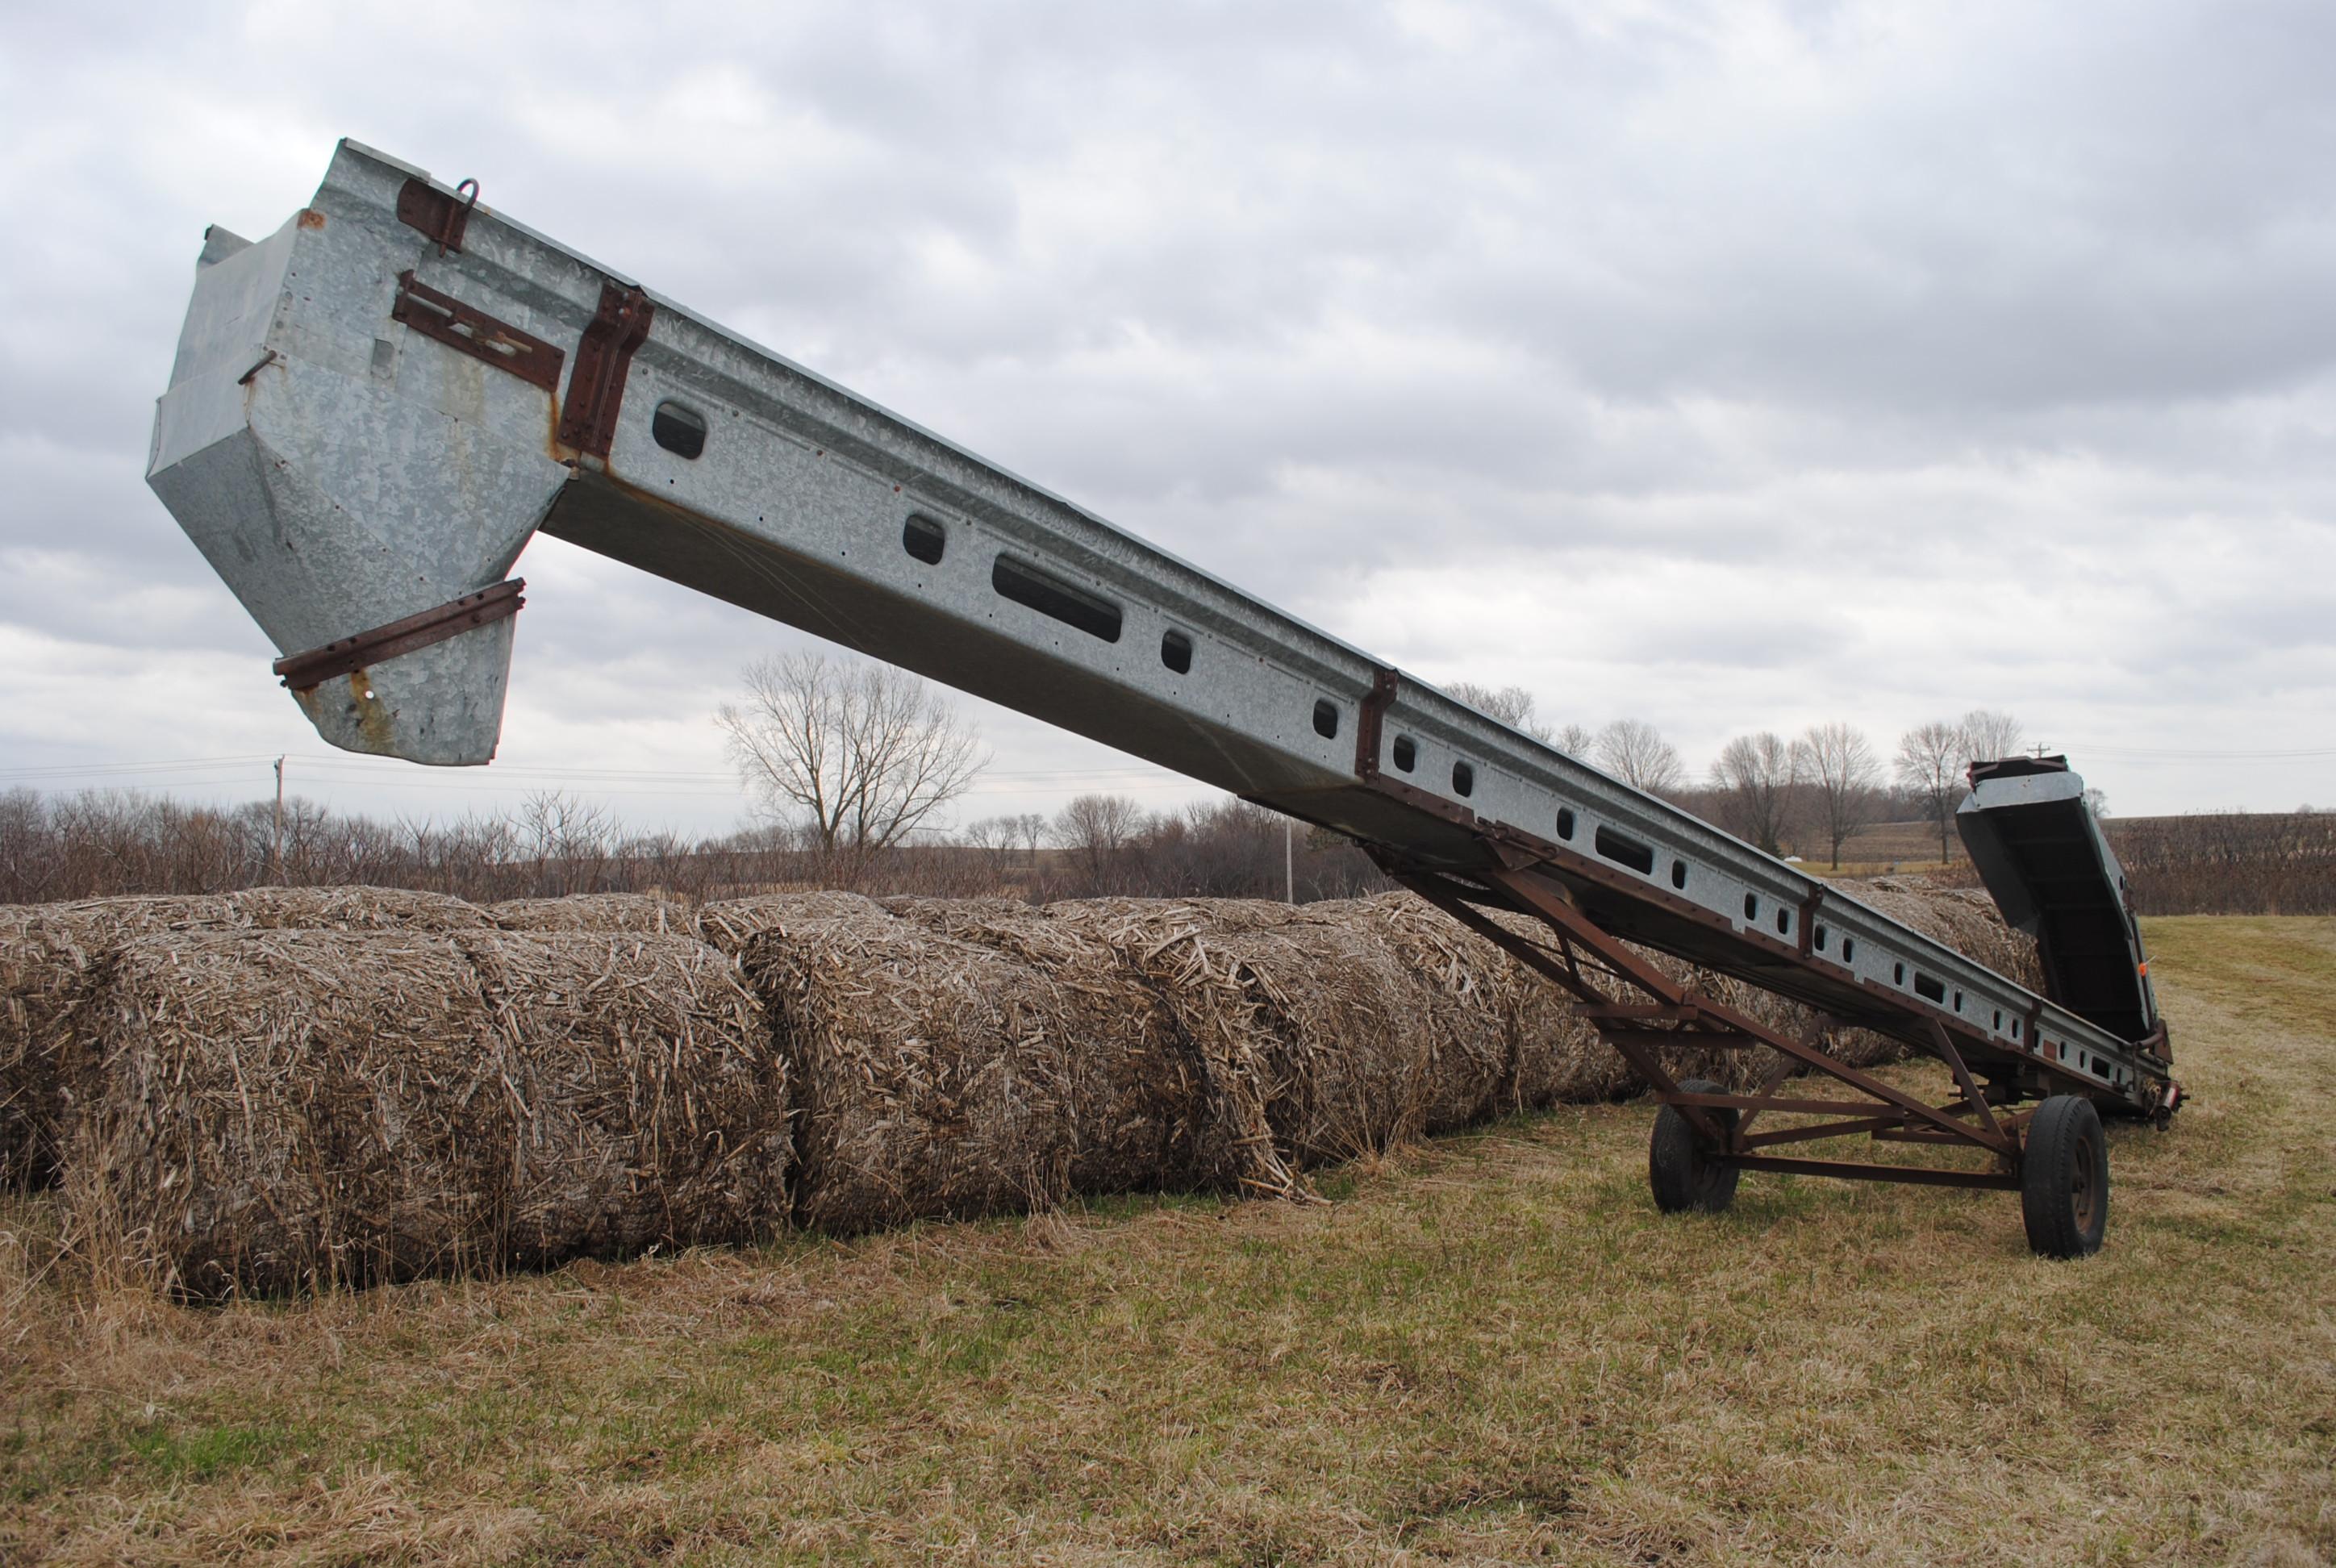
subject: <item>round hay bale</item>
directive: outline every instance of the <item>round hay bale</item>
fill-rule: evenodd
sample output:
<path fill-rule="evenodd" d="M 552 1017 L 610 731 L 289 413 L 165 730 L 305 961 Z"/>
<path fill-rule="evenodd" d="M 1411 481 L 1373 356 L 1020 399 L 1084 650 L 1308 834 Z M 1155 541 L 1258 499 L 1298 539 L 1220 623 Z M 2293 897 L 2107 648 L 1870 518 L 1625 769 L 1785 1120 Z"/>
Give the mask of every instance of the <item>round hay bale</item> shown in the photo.
<path fill-rule="evenodd" d="M 1514 965 L 1505 953 L 1414 894 L 1392 892 L 1364 899 L 1319 902 L 1302 906 L 1309 919 L 1340 921 L 1385 946 L 1414 985 L 1414 1005 L 1426 1047 L 1417 1113 L 1420 1130 L 1432 1135 L 1476 1125 L 1494 1113 L 1514 1081 L 1520 1036 Z"/>
<path fill-rule="evenodd" d="M 1454 921 L 1452 927 L 1497 957 L 1494 973 L 1503 1008 L 1510 1015 L 1514 1061 L 1500 1096 L 1502 1109 L 1543 1109 L 1557 1104 L 1598 1102 L 1633 1094 L 1628 1064 L 1578 1015 L 1578 999 L 1522 961 Z M 1506 911 L 1486 911 L 1488 917 L 1530 940 L 1552 946 L 1550 929 L 1537 920 Z M 1429 906 L 1425 906 L 1439 919 L 1449 919 Z"/>
<path fill-rule="evenodd" d="M 1090 1194 L 1135 1191 L 1240 1190 L 1258 1171 L 1240 1116 L 1227 1117 L 1202 1056 L 1153 983 L 1112 947 L 1076 927 L 1019 901 L 900 898 L 881 901 L 895 916 L 959 940 L 993 949 L 1034 967 L 1053 983 L 1058 1008 L 1056 1027 L 1066 1045 L 1074 1143 L 1068 1178 L 1072 1192 Z"/>
<path fill-rule="evenodd" d="M 548 1266 L 573 1254 L 629 1254 L 649 1248 L 764 1240 L 785 1225 L 791 1204 L 791 1086 L 768 1018 L 735 960 L 686 935 L 575 931 L 460 936 L 492 1002 L 491 1021 L 523 1088 L 510 1107 L 518 1146 L 503 1220 L 504 1261 L 525 1267 Z"/>
<path fill-rule="evenodd" d="M 73 1120 L 98 1091 L 99 1053 L 73 1024 L 76 1008 L 102 977 L 107 961 L 122 942 L 161 931 L 265 929 L 482 930 L 492 924 L 478 907 L 446 895 L 359 886 L 324 888 L 259 888 L 228 894 L 132 896 L 22 907 L 22 915 L 0 924 L 0 1180 L 13 1185 L 52 1182 L 73 1137 Z"/>
<path fill-rule="evenodd" d="M 1413 986 L 1384 944 L 1334 920 L 1267 917 L 1249 900 L 1189 903 L 1098 899 L 1049 904 L 1046 913 L 1114 948 L 1154 981 L 1224 1086 L 1222 1099 L 1253 1127 L 1260 1110 L 1284 1164 L 1332 1164 L 1384 1150 L 1417 1130 L 1428 1052 Z M 1233 926 L 1218 924 L 1222 902 L 1238 902 Z"/>
<path fill-rule="evenodd" d="M 97 1038 L 83 1024 L 82 1009 L 122 940 L 163 930 L 216 928 L 241 923 L 231 898 L 197 895 L 128 897 L 9 908 L 0 918 L 0 1183 L 15 1187 L 49 1184 L 57 1177 L 77 1115 L 93 1093 L 101 1063 Z"/>
<path fill-rule="evenodd" d="M 499 929 L 513 931 L 563 932 L 607 932 L 658 935 L 698 935 L 695 911 L 686 904 L 647 894 L 614 892 L 505 901 L 487 907 L 486 912 Z"/>
<path fill-rule="evenodd" d="M 1005 954 L 894 917 L 867 900 L 801 902 L 792 917 L 764 906 L 754 912 L 763 928 L 745 944 L 743 963 L 776 1024 L 797 1105 L 795 1217 L 805 1224 L 844 1234 L 924 1219 L 960 1218 L 1053 1206 L 1067 1195 L 1076 1137 L 1060 992 L 1038 969 Z"/>
<path fill-rule="evenodd" d="M 403 889 L 354 885 L 322 887 L 257 887 L 229 895 L 238 917 L 229 924 L 270 930 L 463 931 L 493 930 L 494 922 L 484 909 L 452 895 Z"/>
<path fill-rule="evenodd" d="M 784 929 L 790 921 L 840 918 L 866 919 L 884 912 L 874 901 L 856 893 L 831 891 L 813 891 L 757 895 L 708 902 L 698 909 L 696 925 L 700 940 L 736 958 L 756 939 L 769 931 Z"/>
<path fill-rule="evenodd" d="M 165 934 L 126 943 L 92 1008 L 112 1036 L 108 1087 L 79 1128 L 65 1189 L 73 1230 L 83 1247 L 190 1296 L 321 1289 L 767 1234 L 785 1219 L 785 1085 L 760 1010 L 729 963 L 685 938 L 258 931 Z"/>

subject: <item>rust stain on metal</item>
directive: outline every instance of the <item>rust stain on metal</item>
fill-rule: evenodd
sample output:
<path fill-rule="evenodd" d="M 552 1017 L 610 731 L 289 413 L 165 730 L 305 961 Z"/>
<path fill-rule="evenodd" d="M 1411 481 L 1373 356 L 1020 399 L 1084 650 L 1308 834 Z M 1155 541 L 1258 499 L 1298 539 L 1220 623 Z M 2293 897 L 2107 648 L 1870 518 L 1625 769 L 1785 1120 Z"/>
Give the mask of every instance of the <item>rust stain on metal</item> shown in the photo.
<path fill-rule="evenodd" d="M 631 359 L 647 336 L 656 310 L 642 288 L 604 282 L 599 307 L 578 344 L 556 441 L 583 454 L 605 460 L 609 454 Z"/>
<path fill-rule="evenodd" d="M 395 750 L 394 713 L 376 696 L 367 670 L 360 667 L 347 676 L 349 705 L 355 714 L 359 731 L 370 745 L 384 754 Z"/>
<path fill-rule="evenodd" d="M 559 347 L 417 281 L 411 268 L 399 275 L 399 287 L 391 313 L 393 318 L 428 336 L 555 394 L 565 355 Z"/>
<path fill-rule="evenodd" d="M 477 180 L 466 179 L 453 195 L 438 190 L 422 180 L 409 178 L 401 189 L 395 206 L 397 219 L 433 239 L 440 254 L 462 250 L 471 212 L 477 203 Z"/>
<path fill-rule="evenodd" d="M 1380 752 L 1385 714 L 1397 694 L 1399 684 L 1398 673 L 1390 667 L 1374 668 L 1372 688 L 1360 704 L 1357 730 L 1355 770 L 1357 776 L 1368 781 L 1376 778 L 1379 771 L 1378 757 Z"/>
<path fill-rule="evenodd" d="M 277 660 L 273 670 L 297 696 L 344 674 L 362 671 L 369 665 L 409 653 L 516 614 L 523 605 L 524 580 L 514 579 L 377 628 Z"/>
<path fill-rule="evenodd" d="M 315 209 L 304 209 L 297 216 L 297 227 L 303 229 L 321 230 L 326 226 L 326 217 L 323 212 Z"/>

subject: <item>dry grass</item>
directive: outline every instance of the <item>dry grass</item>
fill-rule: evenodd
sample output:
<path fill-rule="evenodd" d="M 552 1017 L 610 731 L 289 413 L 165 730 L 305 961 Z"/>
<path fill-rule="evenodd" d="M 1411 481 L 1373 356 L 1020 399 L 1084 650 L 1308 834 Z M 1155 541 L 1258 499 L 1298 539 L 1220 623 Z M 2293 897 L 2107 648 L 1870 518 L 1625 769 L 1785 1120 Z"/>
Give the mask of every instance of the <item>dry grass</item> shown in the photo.
<path fill-rule="evenodd" d="M 2007 1197 L 1750 1177 L 1729 1215 L 1663 1221 L 1644 1194 L 1644 1105 L 1571 1107 L 1323 1177 L 1327 1206 L 1124 1200 L 1073 1213 L 568 1269 L 489 1282 L 421 1283 L 292 1305 L 193 1310 L 90 1288 L 51 1266 L 54 1199 L 12 1198 L 0 1224 L 0 1558 L 83 1562 L 687 1562 L 1410 1563 L 2312 1563 L 2336 1555 L 2336 1179 L 2317 1092 L 2336 1067 L 2336 920 L 2194 919 L 2148 924 L 2181 1064 L 2198 1097 L 2170 1133 L 2113 1128 L 2116 1209 L 2108 1251 L 2077 1266 L 2031 1260 Z M 1907 1065 L 1890 1075 L 1933 1089 L 1942 1074 Z"/>

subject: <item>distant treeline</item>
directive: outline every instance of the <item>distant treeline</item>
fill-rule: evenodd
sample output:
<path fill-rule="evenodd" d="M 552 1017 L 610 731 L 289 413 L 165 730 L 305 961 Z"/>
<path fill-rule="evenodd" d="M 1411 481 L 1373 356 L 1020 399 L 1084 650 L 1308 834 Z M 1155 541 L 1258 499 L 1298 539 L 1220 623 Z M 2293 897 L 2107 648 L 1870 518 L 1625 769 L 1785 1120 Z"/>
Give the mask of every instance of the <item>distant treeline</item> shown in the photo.
<path fill-rule="evenodd" d="M 2166 817 L 2113 819 L 2105 826 L 2127 874 L 2136 906 L 2143 914 L 2212 913 L 2336 914 L 2336 811 L 2283 813 L 2217 813 Z"/>
<path fill-rule="evenodd" d="M 287 799 L 279 831 L 271 801 L 223 809 L 110 791 L 52 796 L 21 789 L 0 795 L 0 902 L 20 903 L 139 893 L 211 893 L 265 884 L 388 886 L 443 892 L 477 901 L 595 891 L 653 892 L 696 901 L 758 890 L 836 885 L 840 868 L 802 834 L 763 829 L 707 840 L 628 832 L 600 806 L 555 793 L 533 795 L 511 815 L 389 822 Z M 1384 890 L 1389 883 L 1354 846 L 1236 800 L 1150 814 L 1124 796 L 1082 796 L 1051 820 L 1035 815 L 983 819 L 957 833 L 894 848 L 852 870 L 852 884 L 870 894 L 1003 895 L 1041 901 L 1090 896 L 1345 898 Z M 2111 819 L 2107 823 L 2142 913 L 2336 913 L 2336 812 Z"/>
<path fill-rule="evenodd" d="M 50 796 L 22 789 L 0 794 L 0 904 L 147 893 L 217 893 L 271 883 L 307 886 L 370 885 L 442 892 L 481 902 L 596 891 L 650 892 L 696 901 L 760 891 L 849 884 L 868 894 L 1006 895 L 1040 901 L 1101 895 L 1325 899 L 1359 896 L 1391 885 L 1353 845 L 1299 825 L 1285 837 L 1284 818 L 1234 800 L 1148 815 L 1124 797 L 1083 796 L 1056 817 L 988 818 L 956 834 L 891 848 L 868 861 L 838 862 L 806 834 L 763 828 L 696 842 L 669 833 L 630 833 L 600 806 L 557 793 L 535 794 L 511 815 L 386 821 L 287 798 L 279 827 L 272 801 L 226 809 L 112 791 Z"/>

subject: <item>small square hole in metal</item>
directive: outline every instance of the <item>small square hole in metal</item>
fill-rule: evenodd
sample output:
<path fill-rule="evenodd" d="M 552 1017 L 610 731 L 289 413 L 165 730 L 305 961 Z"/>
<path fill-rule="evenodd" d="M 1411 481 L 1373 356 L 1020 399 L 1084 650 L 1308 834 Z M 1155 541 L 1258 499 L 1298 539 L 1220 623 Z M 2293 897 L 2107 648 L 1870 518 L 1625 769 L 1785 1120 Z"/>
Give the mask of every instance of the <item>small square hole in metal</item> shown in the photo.
<path fill-rule="evenodd" d="M 695 460 L 702 454 L 706 442 L 707 425 L 703 416 L 686 406 L 670 400 L 657 405 L 652 421 L 652 436 L 659 446 L 686 459 Z"/>
<path fill-rule="evenodd" d="M 902 546 L 908 555 L 926 564 L 939 564 L 944 557 L 947 541 L 946 529 L 939 522 L 920 515 L 912 515 L 903 523 Z"/>

